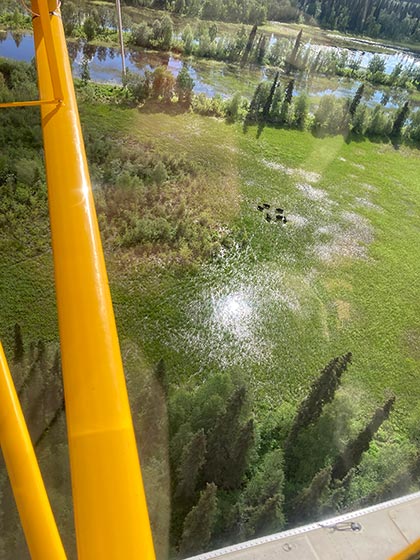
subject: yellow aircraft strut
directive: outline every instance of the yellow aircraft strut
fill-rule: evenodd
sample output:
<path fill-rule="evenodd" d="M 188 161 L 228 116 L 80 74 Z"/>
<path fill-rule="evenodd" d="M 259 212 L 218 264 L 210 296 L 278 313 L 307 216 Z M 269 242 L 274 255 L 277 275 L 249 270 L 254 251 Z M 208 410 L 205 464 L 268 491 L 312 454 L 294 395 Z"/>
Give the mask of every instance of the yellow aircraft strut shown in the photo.
<path fill-rule="evenodd" d="M 110 293 L 96 216 L 70 66 L 62 23 L 56 0 L 32 0 L 33 23 L 40 101 L 13 103 L 2 106 L 40 105 L 44 143 L 62 360 L 78 558 L 84 560 L 154 560 L 155 554 L 127 393 Z M 22 502 L 34 500 L 34 507 L 27 511 L 26 536 L 29 542 L 43 542 L 42 522 L 38 510 L 47 499 L 40 490 L 37 498 L 30 489 L 36 482 L 28 480 Z M 21 491 L 15 487 L 17 466 L 26 453 L 27 464 L 34 472 L 37 467 L 34 454 L 30 456 L 26 448 L 16 445 L 10 448 L 9 473 L 15 494 Z M 33 560 L 64 558 L 64 553 L 52 553 L 50 540 L 45 540 L 44 550 L 31 550 Z M 0 433 L 1 443 L 9 442 L 18 426 L 18 421 L 5 423 Z M 11 394 L 0 391 L 0 410 L 11 401 Z M 52 518 L 44 526 L 54 532 Z M 5 359 L 1 363 L 3 374 L 6 370 Z"/>
<path fill-rule="evenodd" d="M 17 506 L 30 553 L 33 559 L 58 560 L 65 560 L 66 557 L 54 519 L 24 418 L 1 344 L 0 345 L 0 441 L 4 458 L 9 474 Z"/>

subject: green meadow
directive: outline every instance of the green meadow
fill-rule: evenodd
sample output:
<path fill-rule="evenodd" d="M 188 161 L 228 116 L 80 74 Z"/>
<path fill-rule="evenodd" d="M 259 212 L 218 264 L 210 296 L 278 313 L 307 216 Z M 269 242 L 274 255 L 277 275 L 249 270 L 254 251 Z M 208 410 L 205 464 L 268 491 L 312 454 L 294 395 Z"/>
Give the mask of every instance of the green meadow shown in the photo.
<path fill-rule="evenodd" d="M 85 132 L 107 135 L 118 126 L 115 142 L 128 144 L 135 150 L 149 149 L 162 155 L 175 153 L 195 165 L 196 179 L 185 201 L 192 223 L 209 228 L 215 239 L 222 231 L 225 239 L 212 258 L 193 258 L 188 246 L 169 256 L 159 248 L 145 256 L 105 242 L 116 315 L 121 339 L 137 346 L 149 367 L 164 357 L 172 388 L 185 384 L 196 385 L 219 370 L 246 377 L 256 395 L 257 415 L 262 416 L 283 404 L 293 407 L 301 400 L 318 371 L 334 356 L 352 351 L 353 363 L 343 382 L 364 413 L 371 411 L 392 391 L 398 396 L 392 422 L 399 431 L 407 424 L 419 397 L 420 284 L 417 279 L 420 259 L 419 200 L 419 151 L 370 141 L 347 142 L 341 136 L 318 138 L 305 132 L 266 128 L 260 131 L 189 113 L 171 114 L 151 105 L 147 111 L 83 104 L 81 113 Z M 57 338 L 51 255 L 47 245 L 40 255 L 19 258 L 13 244 L 5 251 L 0 271 L 2 334 L 10 349 L 13 323 L 20 322 L 28 339 L 40 337 L 50 341 Z M 273 211 L 277 206 L 283 209 L 288 223 L 277 222 Z M 271 222 L 256 206 L 270 203 Z"/>
<path fill-rule="evenodd" d="M 161 154 L 174 152 L 196 165 L 200 187 L 188 199 L 189 211 L 200 220 L 207 218 L 215 228 L 228 232 L 227 241 L 214 258 L 200 261 L 169 259 L 158 252 L 142 260 L 131 252 L 108 250 L 107 256 L 120 336 L 136 343 L 151 366 L 163 357 L 167 364 L 172 385 L 198 383 L 216 371 L 241 372 L 255 389 L 260 414 L 287 401 L 294 405 L 304 396 L 312 379 L 328 360 L 347 351 L 353 352 L 353 364 L 344 382 L 357 395 L 362 408 L 376 406 L 390 390 L 398 396 L 394 420 L 402 428 L 419 398 L 420 321 L 418 269 L 420 257 L 418 150 L 367 141 L 348 143 L 341 137 L 316 138 L 309 133 L 265 128 L 260 135 L 254 126 L 245 131 L 239 126 L 192 114 L 169 114 L 153 108 L 146 112 L 84 104 L 82 114 L 85 130 L 97 130 L 106 135 L 118 122 L 120 140 L 151 146 Z M 30 336 L 56 337 L 56 331 L 50 254 L 11 263 L 3 260 L 0 280 L 3 286 L 0 310 L 5 335 L 15 321 L 23 323 Z M 257 205 L 270 203 L 273 220 L 268 223 Z M 272 207 L 282 207 L 288 223 L 276 222 Z"/>
<path fill-rule="evenodd" d="M 215 258 L 185 265 L 156 256 L 143 262 L 131 254 L 109 253 L 115 307 L 121 334 L 139 346 L 151 365 L 164 357 L 173 386 L 186 383 L 194 384 L 221 370 L 244 375 L 255 391 L 260 415 L 284 402 L 294 405 L 305 395 L 314 376 L 331 357 L 351 350 L 354 362 L 344 381 L 364 411 L 371 410 L 391 391 L 399 397 L 393 417 L 396 426 L 404 426 L 419 398 L 419 340 L 420 335 L 418 265 L 420 261 L 419 184 L 420 158 L 417 150 L 366 141 L 348 143 L 341 137 L 316 138 L 308 133 L 265 128 L 258 137 L 256 128 L 244 129 L 215 119 L 189 114 L 169 114 L 157 112 L 124 111 L 127 133 L 135 143 L 151 145 L 161 154 L 174 152 L 197 164 L 199 185 L 188 201 L 191 213 L 211 220 L 214 227 L 228 232 L 227 241 Z M 271 204 L 272 221 L 266 221 L 265 213 L 257 210 L 258 204 Z M 94 108 L 101 113 L 102 122 L 119 118 L 105 108 Z M 281 207 L 288 221 L 277 223 L 272 208 Z M 95 113 L 86 116 L 86 127 Z"/>

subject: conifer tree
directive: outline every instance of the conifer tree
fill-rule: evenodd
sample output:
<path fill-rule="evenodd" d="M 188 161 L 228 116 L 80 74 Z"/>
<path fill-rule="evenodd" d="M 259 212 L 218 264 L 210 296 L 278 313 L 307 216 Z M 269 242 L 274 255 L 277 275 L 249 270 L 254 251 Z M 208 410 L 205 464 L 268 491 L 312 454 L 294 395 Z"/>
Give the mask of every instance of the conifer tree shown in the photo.
<path fill-rule="evenodd" d="M 357 90 L 353 98 L 349 108 L 349 114 L 353 117 L 360 102 L 364 91 L 364 84 L 362 83 Z"/>
<path fill-rule="evenodd" d="M 298 523 L 300 524 L 314 520 L 319 512 L 321 506 L 331 480 L 331 466 L 323 469 L 316 474 L 307 488 L 300 492 L 292 503 L 288 516 L 288 521 L 291 525 Z"/>
<path fill-rule="evenodd" d="M 176 487 L 175 497 L 183 503 L 189 502 L 194 497 L 199 473 L 205 461 L 206 447 L 206 438 L 203 430 L 201 430 L 193 435 L 191 439 L 184 449 L 182 455 L 180 464 L 178 468 L 178 483 Z"/>
<path fill-rule="evenodd" d="M 394 121 L 391 133 L 391 136 L 395 137 L 399 137 L 401 135 L 401 131 L 404 124 L 407 118 L 410 109 L 409 108 L 409 102 L 407 101 L 404 105 L 398 112 Z"/>
<path fill-rule="evenodd" d="M 351 469 L 360 463 L 363 453 L 369 449 L 370 443 L 384 421 L 387 420 L 395 402 L 395 396 L 391 396 L 382 407 L 377 408 L 372 418 L 368 424 L 359 434 L 356 438 L 348 444 L 342 453 L 337 459 L 332 469 L 332 478 L 342 480 Z"/>
<path fill-rule="evenodd" d="M 258 27 L 255 23 L 250 32 L 247 43 L 244 50 L 241 61 L 241 66 L 244 66 L 247 62 L 254 43 L 257 32 Z"/>
<path fill-rule="evenodd" d="M 293 68 L 297 66 L 297 57 L 300 47 L 302 39 L 303 32 L 302 28 L 298 34 L 295 41 L 294 46 L 288 61 L 286 64 L 286 73 L 290 73 Z"/>
<path fill-rule="evenodd" d="M 17 322 L 14 327 L 14 355 L 13 359 L 14 363 L 18 363 L 22 362 L 24 354 L 24 348 L 21 329 L 20 325 Z"/>
<path fill-rule="evenodd" d="M 254 420 L 251 418 L 240 430 L 239 434 L 230 451 L 230 468 L 225 471 L 225 485 L 230 488 L 239 488 L 248 465 L 248 459 L 249 453 L 255 441 L 255 429 Z"/>
<path fill-rule="evenodd" d="M 246 116 L 247 120 L 252 120 L 256 117 L 257 113 L 257 108 L 258 98 L 259 98 L 262 86 L 262 83 L 259 83 L 255 89 L 254 94 L 252 97 L 251 102 L 249 106 L 248 112 Z"/>
<path fill-rule="evenodd" d="M 269 118 L 270 110 L 272 105 L 273 99 L 277 86 L 278 86 L 279 72 L 277 72 L 274 78 L 270 91 L 269 95 L 267 99 L 263 108 L 262 116 L 264 121 L 267 122 Z"/>
<path fill-rule="evenodd" d="M 261 37 L 257 48 L 257 52 L 256 59 L 257 63 L 262 64 L 264 60 L 267 50 L 267 39 L 266 35 L 261 35 Z"/>
<path fill-rule="evenodd" d="M 286 121 L 287 123 L 287 118 L 290 106 L 292 101 L 294 86 L 294 79 L 291 79 L 288 84 L 285 91 L 285 94 L 280 113 L 280 121 L 283 125 Z"/>
<path fill-rule="evenodd" d="M 250 103 L 246 118 L 247 121 L 250 122 L 256 119 L 258 115 L 259 104 L 259 100 L 261 95 L 261 91 L 263 86 L 262 82 L 257 85 Z"/>
<path fill-rule="evenodd" d="M 284 103 L 290 104 L 292 100 L 293 93 L 294 87 L 294 79 L 291 79 L 288 84 L 286 88 L 285 94 Z"/>
<path fill-rule="evenodd" d="M 249 452 L 254 441 L 254 426 L 252 421 L 248 421 L 245 425 L 242 419 L 247 401 L 247 392 L 245 386 L 241 386 L 234 391 L 228 401 L 224 410 L 217 416 L 214 427 L 207 436 L 207 458 L 204 468 L 204 481 L 213 482 L 220 488 L 231 489 L 238 487 L 247 466 Z"/>
<path fill-rule="evenodd" d="M 192 556 L 204 551 L 210 542 L 216 518 L 217 508 L 217 486 L 213 483 L 209 483 L 201 494 L 197 504 L 189 513 L 185 519 L 181 538 L 179 546 L 179 552 L 182 557 Z"/>
<path fill-rule="evenodd" d="M 297 55 L 301 44 L 303 32 L 303 29 L 301 29 L 298 34 L 295 41 L 294 47 L 292 53 L 292 61 L 295 61 Z"/>
<path fill-rule="evenodd" d="M 262 533 L 273 532 L 280 530 L 284 526 L 283 503 L 284 499 L 283 490 L 284 482 L 283 455 L 281 450 L 277 449 L 267 453 L 264 457 L 260 466 L 248 483 L 243 492 L 241 500 L 239 504 L 240 514 L 240 532 L 242 538 L 252 538 Z"/>

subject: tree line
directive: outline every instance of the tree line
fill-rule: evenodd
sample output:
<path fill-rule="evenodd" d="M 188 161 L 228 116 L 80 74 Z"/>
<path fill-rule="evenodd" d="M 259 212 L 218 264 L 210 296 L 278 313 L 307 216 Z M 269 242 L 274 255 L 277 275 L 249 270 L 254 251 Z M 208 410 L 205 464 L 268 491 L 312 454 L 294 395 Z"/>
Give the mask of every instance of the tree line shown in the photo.
<path fill-rule="evenodd" d="M 355 2 L 347 0 L 264 0 L 260 3 L 255 0 L 187 0 L 126 0 L 125 5 L 154 8 L 168 11 L 175 14 L 212 21 L 221 21 L 259 25 L 268 21 L 293 22 L 315 24 L 331 29 L 369 36 L 415 43 L 420 40 L 420 3 L 416 0 L 398 2 L 394 0 L 359 0 Z M 84 29 L 85 35 L 91 35 L 100 30 L 115 28 L 115 16 L 107 6 L 97 6 L 93 7 L 85 2 L 76 3 L 71 0 L 64 0 L 63 5 L 63 18 L 67 33 L 71 33 L 78 26 Z M 22 11 L 10 0 L 1 0 L 0 9 L 3 13 L 0 17 L 0 23 L 24 28 L 30 26 L 30 18 L 26 15 L 22 20 Z"/>
<path fill-rule="evenodd" d="M 341 99 L 331 95 L 322 96 L 311 114 L 309 99 L 305 92 L 293 97 L 294 85 L 294 79 L 290 80 L 284 89 L 279 80 L 279 73 L 276 73 L 273 82 L 263 82 L 258 85 L 246 113 L 245 124 L 269 125 L 312 130 L 315 134 L 338 134 L 362 136 L 377 138 L 405 140 L 411 142 L 418 143 L 420 139 L 420 111 L 410 112 L 410 106 L 407 100 L 399 109 L 385 109 L 388 99 L 384 95 L 382 102 L 371 108 L 365 104 L 361 103 L 365 86 L 362 82 L 351 99 Z M 410 115 L 410 122 L 406 123 Z"/>
<path fill-rule="evenodd" d="M 255 24 L 260 24 L 266 21 L 302 22 L 316 24 L 329 28 L 352 33 L 417 43 L 420 37 L 419 19 L 420 15 L 420 3 L 416 0 L 398 2 L 394 0 L 359 0 L 355 2 L 348 0 L 265 0 L 261 3 L 250 0 L 228 0 L 224 3 L 220 0 L 177 0 L 173 2 L 166 0 L 127 0 L 127 4 L 152 7 L 202 19 Z"/>
<path fill-rule="evenodd" d="M 144 76 L 130 74 L 125 82 L 133 101 L 143 103 L 151 98 L 166 103 L 173 103 L 179 100 L 184 106 L 199 114 L 224 118 L 231 122 L 238 121 L 243 122 L 245 131 L 249 125 L 256 125 L 261 128 L 268 125 L 305 130 L 309 130 L 318 135 L 334 135 L 338 134 L 369 137 L 375 139 L 404 141 L 417 144 L 420 140 L 420 111 L 411 111 L 409 101 L 405 101 L 398 109 L 390 109 L 386 107 L 389 99 L 385 94 L 380 102 L 371 108 L 363 100 L 365 84 L 361 83 L 352 98 L 344 99 L 329 95 L 322 96 L 318 102 L 312 102 L 306 91 L 295 95 L 295 82 L 293 77 L 284 84 L 280 79 L 280 73 L 276 72 L 272 81 L 265 81 L 258 84 L 250 101 L 237 94 L 227 100 L 218 95 L 210 98 L 203 94 L 193 94 L 194 83 L 184 65 L 176 79 L 163 67 L 159 67 L 153 72 L 146 72 Z"/>
<path fill-rule="evenodd" d="M 419 25 L 420 13 L 420 3 L 416 0 L 398 2 L 394 0 L 357 0 L 356 2 L 348 0 L 318 0 L 314 1 L 304 0 L 298 0 L 298 6 L 306 14 L 312 17 L 324 27 L 352 33 L 416 43 L 420 38 L 420 29 Z"/>

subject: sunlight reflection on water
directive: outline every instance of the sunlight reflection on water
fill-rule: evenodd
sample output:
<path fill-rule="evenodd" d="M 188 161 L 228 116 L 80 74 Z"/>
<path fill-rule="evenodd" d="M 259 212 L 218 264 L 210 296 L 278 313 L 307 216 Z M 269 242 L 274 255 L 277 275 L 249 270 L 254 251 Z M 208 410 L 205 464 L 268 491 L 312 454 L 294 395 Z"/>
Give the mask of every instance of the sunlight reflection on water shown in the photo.
<path fill-rule="evenodd" d="M 249 335 L 252 319 L 253 310 L 250 298 L 250 294 L 247 294 L 243 292 L 235 292 L 219 297 L 212 296 L 213 315 L 211 319 L 216 328 L 220 326 L 233 334 L 238 338 L 245 338 Z"/>
<path fill-rule="evenodd" d="M 177 331 L 175 345 L 187 349 L 200 357 L 200 361 L 203 365 L 213 363 L 221 367 L 242 366 L 253 363 L 265 364 L 272 361 L 275 348 L 282 339 L 282 333 L 278 330 L 287 326 L 291 317 L 298 313 L 302 313 L 302 298 L 309 286 L 303 287 L 302 279 L 291 278 L 272 266 L 257 265 L 236 270 L 224 284 L 214 278 L 208 278 L 209 282 L 197 298 L 187 304 L 186 320 L 181 330 Z"/>

